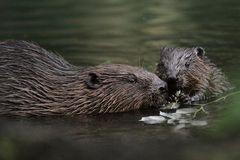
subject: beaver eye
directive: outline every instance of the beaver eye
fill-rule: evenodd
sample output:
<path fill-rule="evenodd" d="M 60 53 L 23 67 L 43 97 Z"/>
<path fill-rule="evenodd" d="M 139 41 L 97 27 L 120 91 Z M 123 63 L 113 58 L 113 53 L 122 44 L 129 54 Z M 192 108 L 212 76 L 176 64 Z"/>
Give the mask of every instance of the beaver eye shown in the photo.
<path fill-rule="evenodd" d="M 131 83 L 136 83 L 137 81 L 137 77 L 134 75 L 129 75 L 128 81 Z"/>
<path fill-rule="evenodd" d="M 189 68 L 190 64 L 188 61 L 186 64 L 185 62 L 185 67 L 188 68 Z"/>

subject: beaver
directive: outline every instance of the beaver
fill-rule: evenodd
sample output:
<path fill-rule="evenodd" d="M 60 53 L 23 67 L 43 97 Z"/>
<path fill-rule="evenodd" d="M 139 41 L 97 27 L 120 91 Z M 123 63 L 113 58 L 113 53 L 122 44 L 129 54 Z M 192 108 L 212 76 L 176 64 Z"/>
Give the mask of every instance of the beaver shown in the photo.
<path fill-rule="evenodd" d="M 154 106 L 159 107 L 165 103 L 167 95 L 166 90 L 167 84 L 154 74 L 140 68 L 132 66 L 120 64 L 113 64 L 93 66 L 75 66 L 69 63 L 60 56 L 41 48 L 39 45 L 24 41 L 9 40 L 0 43 L 0 114 L 5 115 L 18 115 L 23 116 L 34 115 L 38 116 L 59 115 L 66 115 L 93 114 L 122 112 Z"/>
<path fill-rule="evenodd" d="M 186 48 L 169 48 L 165 47 L 161 49 L 160 55 L 160 59 L 157 65 L 156 72 L 157 76 L 162 79 L 168 83 L 168 90 L 170 95 L 175 95 L 177 91 L 181 91 L 180 101 L 184 103 L 192 103 L 211 98 L 223 93 L 231 88 L 231 86 L 228 80 L 221 70 L 212 62 L 209 59 L 206 55 L 205 51 L 202 47 Z"/>

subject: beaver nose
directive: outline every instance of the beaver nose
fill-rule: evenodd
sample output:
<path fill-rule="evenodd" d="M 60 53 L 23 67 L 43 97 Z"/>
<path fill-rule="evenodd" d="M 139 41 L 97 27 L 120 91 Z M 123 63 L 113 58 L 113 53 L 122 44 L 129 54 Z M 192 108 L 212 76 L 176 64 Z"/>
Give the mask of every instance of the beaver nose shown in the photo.
<path fill-rule="evenodd" d="M 163 83 L 165 84 L 161 84 L 163 85 L 159 87 L 159 92 L 162 93 L 166 93 L 167 91 L 167 84 Z"/>
<path fill-rule="evenodd" d="M 178 85 L 179 79 L 176 77 L 170 77 L 167 79 L 168 89 L 169 94 L 175 94 L 178 89 L 179 89 Z"/>
<path fill-rule="evenodd" d="M 178 78 L 176 77 L 168 77 L 167 79 L 167 83 L 170 84 L 176 84 L 178 80 Z"/>

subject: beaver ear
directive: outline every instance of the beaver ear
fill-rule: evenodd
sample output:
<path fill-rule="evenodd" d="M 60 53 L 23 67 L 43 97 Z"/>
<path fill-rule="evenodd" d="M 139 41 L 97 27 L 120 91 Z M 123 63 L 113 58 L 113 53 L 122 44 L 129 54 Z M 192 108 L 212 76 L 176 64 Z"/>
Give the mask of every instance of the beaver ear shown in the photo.
<path fill-rule="evenodd" d="M 196 53 L 198 57 L 203 58 L 204 54 L 205 56 L 205 51 L 202 47 L 199 47 L 195 48 L 195 53 Z"/>
<path fill-rule="evenodd" d="M 92 73 L 89 73 L 87 78 L 85 82 L 87 83 L 85 84 L 89 87 L 88 88 L 92 89 L 96 89 L 100 87 L 101 86 L 100 83 L 100 79 L 98 74 L 94 73 L 90 72 Z"/>

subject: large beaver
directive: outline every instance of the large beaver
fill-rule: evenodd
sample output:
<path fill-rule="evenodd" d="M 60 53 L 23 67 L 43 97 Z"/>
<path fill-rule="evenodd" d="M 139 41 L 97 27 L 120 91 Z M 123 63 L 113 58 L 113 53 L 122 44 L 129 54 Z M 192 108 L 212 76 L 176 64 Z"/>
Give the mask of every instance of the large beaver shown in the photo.
<path fill-rule="evenodd" d="M 0 42 L 0 114 L 13 115 L 67 115 L 90 114 L 121 112 L 137 109 L 150 106 L 160 106 L 165 102 L 166 90 L 166 83 L 158 78 L 157 76 L 140 68 L 124 65 L 117 64 L 103 65 L 88 67 L 79 67 L 71 65 L 61 57 L 49 52 L 37 45 L 23 41 L 19 41 L 9 40 L 11 41 Z"/>
<path fill-rule="evenodd" d="M 182 93 L 181 100 L 185 102 L 190 103 L 206 99 L 210 97 L 213 97 L 226 91 L 230 88 L 230 84 L 220 69 L 206 57 L 204 49 L 200 47 L 194 48 L 162 48 L 160 55 L 160 60 L 157 66 L 156 73 L 159 77 L 167 82 L 169 87 L 169 94 L 175 95 L 179 89 Z"/>

